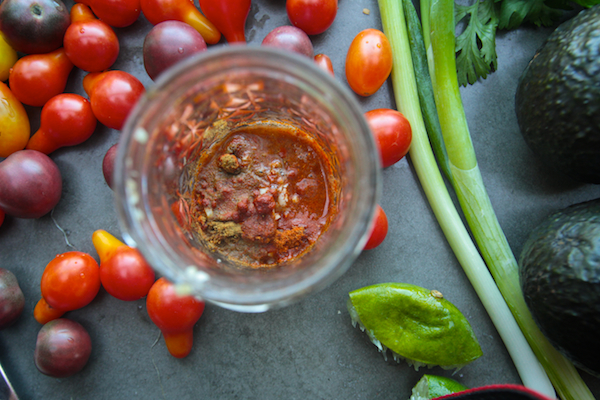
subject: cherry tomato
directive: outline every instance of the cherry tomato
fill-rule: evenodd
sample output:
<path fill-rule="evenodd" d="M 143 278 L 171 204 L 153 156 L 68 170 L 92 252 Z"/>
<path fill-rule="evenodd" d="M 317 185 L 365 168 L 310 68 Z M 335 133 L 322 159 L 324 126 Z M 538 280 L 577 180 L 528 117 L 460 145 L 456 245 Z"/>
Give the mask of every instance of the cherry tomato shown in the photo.
<path fill-rule="evenodd" d="M 77 3 L 71 9 L 71 24 L 67 30 L 63 39 L 64 47 L 67 56 L 75 66 L 85 71 L 96 72 L 104 71 L 113 65 L 118 56 L 120 48 L 118 37 L 113 30 L 107 23 L 97 19 L 91 11 L 89 7 L 83 4 Z"/>
<path fill-rule="evenodd" d="M 301 29 L 309 35 L 314 35 L 322 33 L 331 26 L 337 14 L 338 6 L 338 0 L 286 0 L 286 8 L 289 20 L 295 26 Z"/>
<path fill-rule="evenodd" d="M 18 59 L 18 55 L 16 51 L 6 42 L 1 31 L 0 33 L 0 81 L 4 82 L 8 79 L 9 75 L 9 71 L 14 65 Z"/>
<path fill-rule="evenodd" d="M 363 96 L 369 96 L 373 94 L 380 88 L 390 75 L 392 67 L 392 50 L 389 42 L 384 33 L 376 29 L 369 28 L 358 33 L 353 40 L 350 45 L 347 53 L 345 67 L 346 77 L 349 85 L 356 94 Z"/>
<path fill-rule="evenodd" d="M 43 325 L 51 321 L 59 318 L 65 314 L 65 311 L 60 310 L 53 308 L 46 302 L 44 298 L 41 298 L 36 305 L 34 309 L 34 319 L 39 323 Z"/>
<path fill-rule="evenodd" d="M 180 21 L 165 21 L 156 25 L 149 31 L 144 40 L 142 49 L 144 66 L 146 71 L 151 79 L 154 80 L 165 70 L 184 59 L 189 57 L 198 52 L 206 51 L 207 47 L 206 43 L 202 36 L 194 29 L 190 25 Z"/>
<path fill-rule="evenodd" d="M 245 32 L 245 23 L 251 7 L 251 0 L 199 0 L 199 4 L 202 11 L 208 20 L 213 23 L 218 30 L 223 34 L 229 43 L 240 42 L 246 43 Z"/>
<path fill-rule="evenodd" d="M 112 71 L 90 73 L 84 77 L 83 82 L 84 89 L 90 98 L 92 110 L 97 119 L 107 127 L 119 130 L 123 127 L 124 122 L 132 109 L 136 104 L 138 100 L 145 90 L 144 86 L 135 76 L 123 71 L 114 70 Z"/>
<path fill-rule="evenodd" d="M 30 139 L 26 147 L 27 149 L 40 151 L 45 154 L 49 154 L 59 148 L 69 146 L 73 146 L 84 142 L 94 133 L 97 123 L 89 101 L 80 95 L 71 93 L 62 93 L 50 99 L 43 107 L 40 118 L 40 127 Z"/>
<path fill-rule="evenodd" d="M 390 109 L 382 108 L 369 111 L 364 114 L 372 133 L 378 146 L 382 164 L 384 168 L 392 165 L 399 161 L 408 153 L 412 139 L 412 132 L 410 124 L 403 114 L 396 110 Z"/>
<path fill-rule="evenodd" d="M 27 54 L 41 54 L 51 52 L 62 46 L 63 36 L 70 23 L 69 10 L 61 0 L 4 0 L 0 4 L 0 28 L 6 41 L 14 50 Z"/>
<path fill-rule="evenodd" d="M 0 226 L 2 226 L 2 224 L 4 221 L 5 217 L 5 213 L 4 211 L 0 209 Z"/>
<path fill-rule="evenodd" d="M 384 240 L 387 235 L 388 229 L 388 221 L 387 216 L 381 206 L 377 204 L 376 211 L 374 217 L 374 222 L 367 242 L 363 249 L 368 250 L 372 249 L 380 245 Z"/>
<path fill-rule="evenodd" d="M 30 125 L 29 118 L 25 109 L 21 103 L 14 95 L 7 85 L 0 81 L 0 125 L 1 129 L 0 140 L 0 157 L 7 157 L 17 151 L 24 149 L 30 137 Z"/>
<path fill-rule="evenodd" d="M 93 233 L 92 238 L 93 243 L 100 257 L 100 277 L 102 285 L 109 294 L 121 300 L 128 301 L 137 300 L 147 295 L 155 280 L 155 274 L 153 270 L 137 249 L 129 247 L 112 235 L 104 230 L 98 230 Z"/>
<path fill-rule="evenodd" d="M 63 47 L 49 53 L 27 55 L 18 60 L 10 71 L 9 80 L 9 84 L 15 96 L 24 104 L 37 107 L 42 107 L 50 98 L 64 92 L 69 75 L 73 68 L 73 64 L 66 55 L 65 49 Z"/>
<path fill-rule="evenodd" d="M 185 0 L 141 0 L 140 3 L 142 11 L 148 21 L 154 25 L 167 20 L 175 20 L 188 23 L 201 34 L 207 44 L 214 44 L 218 43 L 221 37 L 221 32 L 215 27 L 213 23 L 206 18 L 195 5 L 193 1 Z"/>
<path fill-rule="evenodd" d="M 140 0 L 78 0 L 78 2 L 89 6 L 94 14 L 101 20 L 114 27 L 125 27 L 130 25 L 137 21 L 141 12 Z"/>
<path fill-rule="evenodd" d="M 146 301 L 147 310 L 151 319 L 161 331 L 170 354 L 178 358 L 182 358 L 188 355 L 191 350 L 193 342 L 193 327 L 202 315 L 205 307 L 205 303 L 192 296 L 182 296 L 177 294 L 174 285 L 163 277 L 155 282 L 148 294 Z"/>
<path fill-rule="evenodd" d="M 69 311 L 81 308 L 89 304 L 96 296 L 101 286 L 99 267 L 95 259 L 86 253 L 78 251 L 70 251 L 58 255 L 51 261 L 47 265 L 42 275 L 41 282 L 41 292 L 42 296 L 50 307 L 63 311 Z"/>
<path fill-rule="evenodd" d="M 317 66 L 323 70 L 329 73 L 333 76 L 334 75 L 334 71 L 331 59 L 328 56 L 324 54 L 318 54 L 314 56 L 314 60 Z"/>
<path fill-rule="evenodd" d="M 103 286 L 109 294 L 121 300 L 128 301 L 137 300 L 146 296 L 155 280 L 155 273 L 137 249 L 129 247 L 122 247 L 116 251 L 110 259 L 100 264 L 100 278 Z"/>

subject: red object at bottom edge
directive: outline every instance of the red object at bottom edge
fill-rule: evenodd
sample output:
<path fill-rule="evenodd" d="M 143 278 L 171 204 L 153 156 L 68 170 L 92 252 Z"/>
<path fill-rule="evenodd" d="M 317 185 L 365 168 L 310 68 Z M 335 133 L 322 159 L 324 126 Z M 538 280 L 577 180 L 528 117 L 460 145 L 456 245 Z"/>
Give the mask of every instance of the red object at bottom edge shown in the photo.
<path fill-rule="evenodd" d="M 491 385 L 470 389 L 456 393 L 435 398 L 434 400 L 516 400 L 556 400 L 553 398 L 548 397 L 533 390 L 520 385 L 508 384 L 499 384 L 497 385 Z"/>

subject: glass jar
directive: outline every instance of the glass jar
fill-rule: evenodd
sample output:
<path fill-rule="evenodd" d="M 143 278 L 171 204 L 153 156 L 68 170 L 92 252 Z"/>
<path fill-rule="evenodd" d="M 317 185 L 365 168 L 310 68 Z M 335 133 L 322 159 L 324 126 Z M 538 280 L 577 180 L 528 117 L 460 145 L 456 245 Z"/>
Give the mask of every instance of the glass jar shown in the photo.
<path fill-rule="evenodd" d="M 366 242 L 380 191 L 380 163 L 377 149 L 360 107 L 351 92 L 307 58 L 293 53 L 265 47 L 248 45 L 216 47 L 187 59 L 166 71 L 146 93 L 131 114 L 122 132 L 115 164 L 114 186 L 119 219 L 126 244 L 139 249 L 156 271 L 175 283 L 181 292 L 195 295 L 229 309 L 245 312 L 262 312 L 274 307 L 281 307 L 324 288 L 344 273 L 356 258 Z M 227 138 L 230 131 L 265 122 L 294 126 L 309 137 L 329 159 L 335 189 L 330 199 L 333 211 L 326 228 L 309 250 L 292 260 L 258 268 L 247 268 L 207 244 L 198 233 L 198 221 L 206 217 L 197 213 L 197 168 L 204 156 Z"/>

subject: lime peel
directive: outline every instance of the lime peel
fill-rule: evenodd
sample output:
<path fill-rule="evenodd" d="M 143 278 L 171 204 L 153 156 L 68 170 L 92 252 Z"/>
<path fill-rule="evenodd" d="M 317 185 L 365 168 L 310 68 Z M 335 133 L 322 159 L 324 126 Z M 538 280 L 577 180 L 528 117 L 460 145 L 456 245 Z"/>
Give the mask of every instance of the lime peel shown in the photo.
<path fill-rule="evenodd" d="M 348 308 L 354 328 L 357 324 L 387 360 L 387 350 L 391 352 L 393 358 L 396 362 L 405 361 L 417 370 L 424 365 L 430 368 L 436 366 L 457 371 L 465 365 L 481 356 L 482 351 L 469 323 L 462 313 L 451 303 L 438 293 L 414 285 L 403 283 L 383 283 L 358 289 L 349 293 Z"/>
<path fill-rule="evenodd" d="M 409 400 L 429 400 L 450 394 L 460 392 L 468 389 L 467 387 L 454 380 L 453 379 L 441 376 L 425 374 L 412 389 L 412 394 Z"/>

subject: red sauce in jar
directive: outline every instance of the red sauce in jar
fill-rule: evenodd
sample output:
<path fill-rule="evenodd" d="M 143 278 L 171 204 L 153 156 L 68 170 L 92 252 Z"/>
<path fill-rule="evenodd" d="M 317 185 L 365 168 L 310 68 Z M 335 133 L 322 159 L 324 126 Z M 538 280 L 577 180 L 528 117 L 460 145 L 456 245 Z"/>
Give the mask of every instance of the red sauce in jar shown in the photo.
<path fill-rule="evenodd" d="M 202 155 L 196 168 L 195 185 L 191 212 L 195 219 L 200 240 L 210 248 L 238 264 L 255 268 L 273 266 L 292 260 L 308 251 L 327 228 L 335 212 L 334 200 L 338 188 L 329 157 L 309 135 L 293 126 L 279 123 L 266 123 L 262 122 L 236 129 Z"/>

